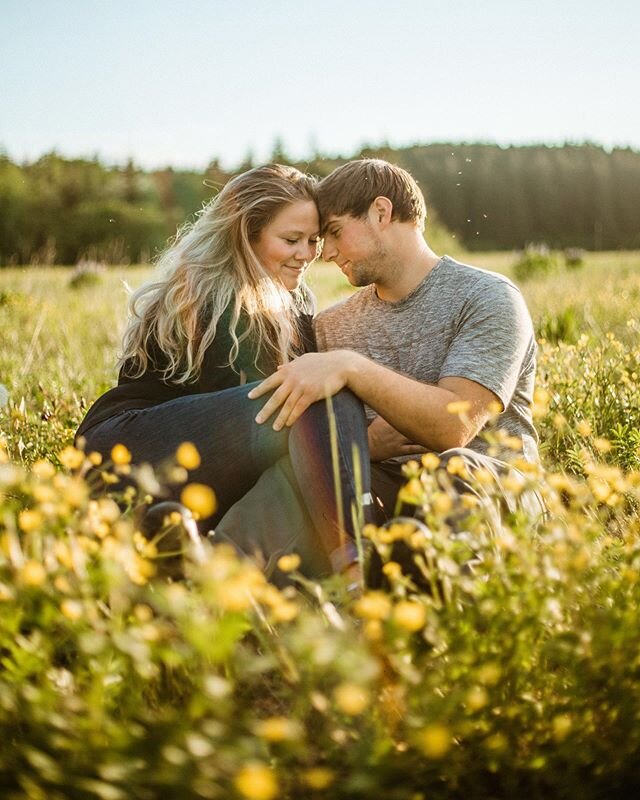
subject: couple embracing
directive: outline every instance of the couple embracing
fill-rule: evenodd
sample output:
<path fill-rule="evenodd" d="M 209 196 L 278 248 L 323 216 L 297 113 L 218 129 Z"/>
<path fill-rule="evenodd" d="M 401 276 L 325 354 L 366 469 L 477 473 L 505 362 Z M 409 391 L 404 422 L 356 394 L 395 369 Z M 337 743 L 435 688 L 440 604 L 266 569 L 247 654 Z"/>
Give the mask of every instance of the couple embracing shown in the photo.
<path fill-rule="evenodd" d="M 329 572 L 358 571 L 354 507 L 366 521 L 382 523 L 394 514 L 397 494 L 404 482 L 402 464 L 419 453 L 436 452 L 443 470 L 454 455 L 462 458 L 469 474 L 482 467 L 498 479 L 505 467 L 499 452 L 490 453 L 482 433 L 491 422 L 521 440 L 524 459 L 537 460 L 537 439 L 531 416 L 536 346 L 531 320 L 520 292 L 508 279 L 433 253 L 422 235 L 427 211 L 420 188 L 405 170 L 382 160 L 364 159 L 343 165 L 319 182 L 291 167 L 270 164 L 234 177 L 160 257 L 156 277 L 133 295 L 120 358 L 118 385 L 97 400 L 78 429 L 87 449 L 108 456 L 116 442 L 127 445 L 134 461 L 156 465 L 173 457 L 182 441 L 194 442 L 201 460 L 189 479 L 212 487 L 219 503 L 214 516 L 199 521 L 200 531 L 231 540 L 240 551 L 259 555 L 271 571 L 278 556 L 295 551 L 302 557 L 301 570 L 313 578 Z M 339 267 L 353 286 L 363 287 L 345 301 L 314 316 L 314 298 L 304 282 L 305 270 L 319 254 Z M 471 483 L 457 475 L 454 489 L 461 494 L 474 491 Z M 451 403 L 464 404 L 465 414 L 450 414 Z"/>

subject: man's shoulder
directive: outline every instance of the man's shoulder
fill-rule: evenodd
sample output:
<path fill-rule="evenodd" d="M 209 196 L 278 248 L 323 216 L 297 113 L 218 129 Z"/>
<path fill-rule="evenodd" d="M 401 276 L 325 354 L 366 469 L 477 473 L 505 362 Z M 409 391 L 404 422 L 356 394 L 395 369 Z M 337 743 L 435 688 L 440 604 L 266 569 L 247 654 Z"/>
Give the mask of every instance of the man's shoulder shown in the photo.
<path fill-rule="evenodd" d="M 464 280 L 468 285 L 470 289 L 476 289 L 481 290 L 502 287 L 508 287 L 520 293 L 519 288 L 506 276 L 500 273 L 483 268 L 464 262 L 460 261 L 449 256 L 444 256 L 442 260 L 445 267 L 444 273 L 457 281 Z"/>

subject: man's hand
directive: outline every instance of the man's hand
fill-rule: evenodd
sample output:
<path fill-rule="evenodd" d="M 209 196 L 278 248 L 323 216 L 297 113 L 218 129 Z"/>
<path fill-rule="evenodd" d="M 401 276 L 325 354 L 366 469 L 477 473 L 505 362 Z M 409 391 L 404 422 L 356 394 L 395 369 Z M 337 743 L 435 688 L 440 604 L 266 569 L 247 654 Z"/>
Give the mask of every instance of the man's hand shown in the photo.
<path fill-rule="evenodd" d="M 279 366 L 277 370 L 249 393 L 249 398 L 254 399 L 272 391 L 274 392 L 255 418 L 257 423 L 263 423 L 279 409 L 281 409 L 273 424 L 274 431 L 293 425 L 296 421 L 312 403 L 334 395 L 347 385 L 346 368 L 350 351 L 337 350 L 323 353 L 307 353 L 287 364 Z"/>
<path fill-rule="evenodd" d="M 428 452 L 426 448 L 412 442 L 381 417 L 377 416 L 368 428 L 368 435 L 370 458 L 372 462 L 380 461 L 402 455 L 421 454 Z"/>

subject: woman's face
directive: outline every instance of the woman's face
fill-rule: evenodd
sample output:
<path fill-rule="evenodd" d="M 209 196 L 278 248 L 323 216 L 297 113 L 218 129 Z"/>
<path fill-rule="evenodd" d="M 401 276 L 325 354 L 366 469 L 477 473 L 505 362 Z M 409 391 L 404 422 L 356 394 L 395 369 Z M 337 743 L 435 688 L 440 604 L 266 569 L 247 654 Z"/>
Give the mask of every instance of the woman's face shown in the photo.
<path fill-rule="evenodd" d="M 254 253 L 264 268 L 290 291 L 298 287 L 308 266 L 316 257 L 319 238 L 319 217 L 315 203 L 310 200 L 298 200 L 283 207 L 262 230 L 253 245 Z"/>

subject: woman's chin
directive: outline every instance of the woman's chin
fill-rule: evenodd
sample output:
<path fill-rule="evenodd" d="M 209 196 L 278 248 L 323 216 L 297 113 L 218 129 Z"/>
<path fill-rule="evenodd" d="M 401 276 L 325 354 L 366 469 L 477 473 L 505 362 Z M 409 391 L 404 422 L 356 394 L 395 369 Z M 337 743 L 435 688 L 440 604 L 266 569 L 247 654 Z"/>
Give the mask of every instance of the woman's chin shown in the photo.
<path fill-rule="evenodd" d="M 285 288 L 289 291 L 295 291 L 302 283 L 303 273 L 297 276 L 289 276 L 289 275 L 281 277 L 281 282 Z"/>

